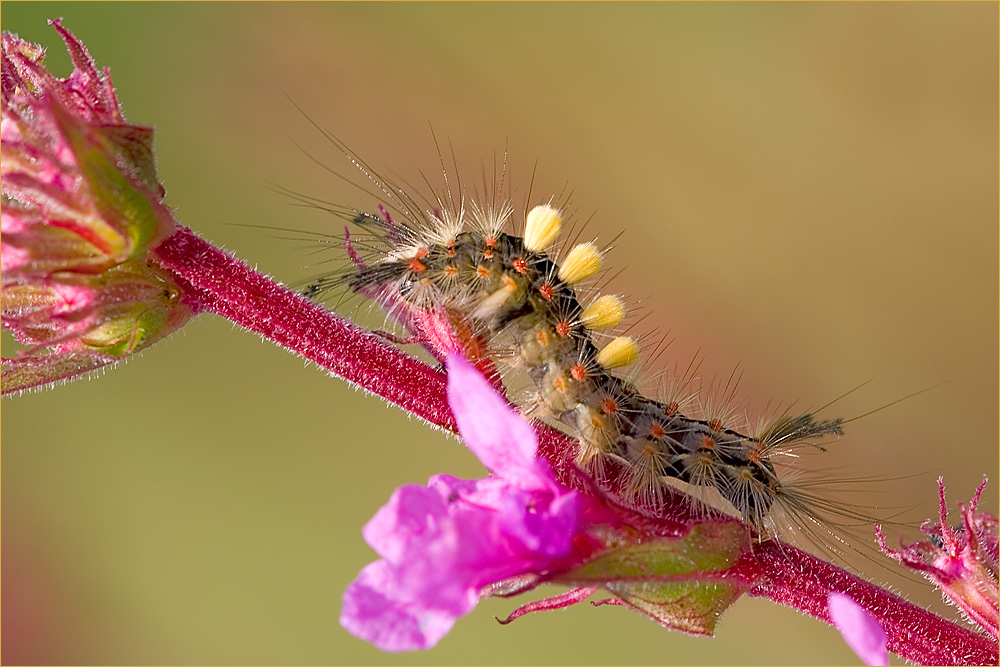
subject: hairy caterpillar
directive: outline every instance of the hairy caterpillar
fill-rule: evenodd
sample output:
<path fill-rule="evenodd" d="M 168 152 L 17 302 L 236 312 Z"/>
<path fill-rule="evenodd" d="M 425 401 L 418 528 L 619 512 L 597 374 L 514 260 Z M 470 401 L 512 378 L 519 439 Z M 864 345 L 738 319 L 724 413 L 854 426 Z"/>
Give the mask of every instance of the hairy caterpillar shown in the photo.
<path fill-rule="evenodd" d="M 617 486 L 626 499 L 657 505 L 669 485 L 687 491 L 696 509 L 720 506 L 744 519 L 763 540 L 791 527 L 814 537 L 817 527 L 830 525 L 829 514 L 868 522 L 868 517 L 855 508 L 827 500 L 812 490 L 818 480 L 806 477 L 797 462 L 802 449 L 822 449 L 822 440 L 843 434 L 843 419 L 817 419 L 812 413 L 784 414 L 750 428 L 730 410 L 731 393 L 701 401 L 686 376 L 671 379 L 665 395 L 651 399 L 620 371 L 639 360 L 639 344 L 630 336 L 607 334 L 624 322 L 626 307 L 621 297 L 608 294 L 585 299 L 581 287 L 601 269 L 604 252 L 592 241 L 557 249 L 564 216 L 551 202 L 534 206 L 517 221 L 511 201 L 500 196 L 496 181 L 483 183 L 486 205 L 460 188 L 453 196 L 443 164 L 446 191 L 423 208 L 405 190 L 376 173 L 335 138 L 327 134 L 372 183 L 383 201 L 375 213 L 339 207 L 330 209 L 370 234 L 360 239 L 347 236 L 346 246 L 355 266 L 311 282 L 305 292 L 315 298 L 341 285 L 376 300 L 391 313 L 441 311 L 447 320 L 486 344 L 485 356 L 497 361 L 502 371 L 519 369 L 530 381 L 529 397 L 521 402 L 527 413 L 556 423 L 578 440 L 577 463 L 592 474 L 599 485 L 605 478 L 605 463 L 613 460 L 623 467 L 627 480 Z M 353 249 L 359 244 L 378 254 L 369 266 Z"/>

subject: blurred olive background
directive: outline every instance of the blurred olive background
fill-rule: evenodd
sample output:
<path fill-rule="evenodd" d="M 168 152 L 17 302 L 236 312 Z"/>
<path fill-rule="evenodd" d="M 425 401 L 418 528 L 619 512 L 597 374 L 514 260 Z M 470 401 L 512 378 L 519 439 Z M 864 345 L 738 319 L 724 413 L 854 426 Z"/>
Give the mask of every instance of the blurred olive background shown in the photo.
<path fill-rule="evenodd" d="M 273 190 L 278 185 L 366 209 L 378 202 L 320 168 L 295 143 L 343 174 L 352 170 L 284 95 L 379 168 L 411 183 L 441 182 L 428 120 L 470 183 L 509 144 L 515 204 L 522 207 L 534 163 L 538 164 L 531 203 L 541 203 L 570 184 L 578 223 L 594 215 L 583 235 L 616 240 L 609 289 L 629 295 L 644 332 L 668 332 L 674 341 L 651 370 L 686 364 L 701 349 L 701 377 L 726 379 L 738 364 L 748 411 L 756 415 L 771 398 L 814 408 L 873 378 L 826 412 L 854 417 L 941 382 L 937 388 L 849 424 L 849 434 L 813 465 L 845 475 L 903 478 L 870 485 L 854 501 L 909 509 L 904 518 L 917 522 L 936 513 L 935 477 L 945 474 L 951 502 L 967 499 L 983 475 L 998 471 L 997 7 L 995 3 L 757 4 L 4 4 L 2 28 L 48 46 L 50 66 L 62 77 L 70 71 L 65 51 L 45 19 L 61 15 L 112 75 L 130 121 L 156 126 L 160 175 L 179 220 L 285 282 L 302 281 L 339 255 L 249 225 L 338 233 L 339 220 L 292 204 Z M 202 316 L 170 339 L 103 377 L 3 402 L 3 663 L 634 663 L 853 664 L 857 661 L 830 627 L 758 599 L 742 599 L 726 614 L 713 641 L 669 632 L 625 609 L 577 607 L 500 626 L 494 621 L 524 600 L 484 602 L 431 652 L 383 655 L 339 628 L 340 595 L 362 566 L 374 558 L 358 531 L 396 487 L 440 472 L 479 477 L 482 468 L 461 445 L 214 316 Z M 934 591 L 867 564 L 865 574 L 949 615 Z M 997 511 L 996 483 L 986 491 L 985 506 Z"/>

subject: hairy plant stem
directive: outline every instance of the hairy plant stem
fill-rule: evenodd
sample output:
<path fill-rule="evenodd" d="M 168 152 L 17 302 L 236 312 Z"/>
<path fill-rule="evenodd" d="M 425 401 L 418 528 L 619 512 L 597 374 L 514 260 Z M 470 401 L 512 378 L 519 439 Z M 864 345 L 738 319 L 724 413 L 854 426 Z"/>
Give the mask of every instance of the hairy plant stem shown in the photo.
<path fill-rule="evenodd" d="M 214 312 L 316 364 L 328 372 L 390 402 L 436 427 L 454 432 L 457 428 L 446 398 L 446 374 L 390 345 L 386 340 L 355 325 L 281 285 L 204 240 L 185 228 L 152 249 L 155 260 L 172 272 L 189 306 L 200 311 Z M 888 634 L 888 648 L 907 660 L 922 664 L 995 665 L 998 659 L 998 645 L 991 639 L 935 615 L 818 558 L 773 539 L 747 552 L 733 569 L 733 575 L 750 583 L 749 593 L 798 610 L 829 623 L 827 595 L 835 590 L 853 597 L 875 617 Z M 541 454 L 547 458 L 563 484 L 594 492 L 593 486 L 573 463 L 574 442 L 566 435 L 537 423 Z M 624 519 L 653 534 L 673 537 L 684 532 L 693 519 L 681 502 L 654 513 L 637 508 L 619 507 Z"/>

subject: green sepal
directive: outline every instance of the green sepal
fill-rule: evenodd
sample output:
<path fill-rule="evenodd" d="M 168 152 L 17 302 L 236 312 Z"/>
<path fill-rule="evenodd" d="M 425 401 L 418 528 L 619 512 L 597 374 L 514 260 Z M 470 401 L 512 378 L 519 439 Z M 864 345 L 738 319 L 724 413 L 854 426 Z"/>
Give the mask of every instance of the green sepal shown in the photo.
<path fill-rule="evenodd" d="M 157 184 L 152 192 L 144 188 L 156 170 L 152 163 L 152 151 L 147 149 L 151 143 L 151 131 L 137 127 L 132 131 L 78 122 L 58 104 L 54 102 L 52 109 L 61 131 L 72 149 L 79 169 L 93 195 L 94 203 L 104 219 L 116 225 L 133 243 L 128 256 L 137 257 L 144 255 L 149 246 L 165 238 L 175 231 L 175 224 L 169 216 L 164 214 L 158 201 L 162 195 Z"/>
<path fill-rule="evenodd" d="M 126 125 L 105 125 L 97 128 L 107 142 L 105 147 L 116 159 L 123 171 L 147 188 L 154 196 L 162 197 L 164 193 L 156 173 L 155 159 L 153 147 L 153 128 L 144 126 Z"/>
<path fill-rule="evenodd" d="M 605 586 L 609 591 L 619 598 L 621 602 L 647 615 L 665 627 L 690 634 L 712 636 L 720 615 L 749 587 L 740 583 L 721 583 L 685 582 L 681 583 L 615 583 Z"/>
<path fill-rule="evenodd" d="M 78 350 L 67 353 L 29 355 L 21 358 L 3 358 L 0 373 L 0 387 L 5 395 L 25 391 L 33 388 L 44 387 L 71 380 L 113 363 L 115 360 L 101 355 L 91 350 Z"/>
<path fill-rule="evenodd" d="M 165 325 L 167 313 L 165 308 L 150 308 L 144 304 L 137 306 L 136 311 L 110 321 L 98 327 L 81 338 L 82 342 L 92 349 L 106 356 L 117 358 L 122 358 L 141 348 L 157 335 Z"/>
<path fill-rule="evenodd" d="M 612 593 L 622 603 L 646 614 L 666 627 L 694 634 L 711 635 L 722 612 L 747 590 L 749 583 L 729 572 L 750 544 L 746 528 L 737 522 L 707 522 L 693 526 L 686 535 L 676 538 L 658 538 L 625 545 L 605 553 L 558 577 L 558 581 L 576 586 L 599 586 Z"/>

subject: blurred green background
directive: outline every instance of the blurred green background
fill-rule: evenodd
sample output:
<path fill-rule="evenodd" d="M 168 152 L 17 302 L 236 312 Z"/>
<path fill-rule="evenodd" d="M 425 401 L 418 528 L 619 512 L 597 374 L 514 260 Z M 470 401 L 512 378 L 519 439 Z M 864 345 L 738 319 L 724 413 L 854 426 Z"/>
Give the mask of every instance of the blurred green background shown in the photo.
<path fill-rule="evenodd" d="M 909 508 L 914 522 L 935 514 L 935 477 L 945 475 L 952 502 L 967 499 L 984 473 L 997 472 L 998 208 L 998 9 L 996 3 L 616 4 L 4 4 L 2 27 L 50 47 L 50 65 L 65 77 L 69 60 L 45 18 L 61 16 L 112 74 L 129 120 L 156 126 L 160 176 L 181 221 L 284 281 L 296 282 L 319 271 L 314 248 L 244 224 L 337 232 L 337 220 L 293 205 L 272 190 L 275 184 L 367 209 L 378 202 L 327 173 L 295 147 L 296 141 L 336 170 L 351 171 L 281 92 L 377 166 L 412 183 L 440 181 L 428 120 L 472 181 L 508 140 L 518 207 L 537 159 L 533 204 L 571 185 L 579 221 L 594 215 L 585 233 L 616 242 L 610 288 L 640 303 L 641 331 L 669 331 L 674 341 L 652 370 L 686 362 L 701 348 L 703 378 L 726 378 L 738 363 L 745 376 L 740 389 L 752 414 L 772 398 L 816 407 L 873 378 L 827 412 L 855 417 L 938 382 L 944 385 L 850 424 L 849 433 L 814 465 L 851 475 L 902 478 L 866 489 L 862 503 Z M 856 664 L 832 628 L 761 600 L 742 599 L 726 614 L 713 641 L 671 633 L 623 609 L 580 606 L 499 626 L 494 620 L 523 600 L 484 602 L 431 652 L 397 655 L 379 653 L 339 628 L 340 595 L 362 566 L 374 558 L 358 531 L 396 487 L 441 472 L 478 477 L 482 469 L 462 446 L 215 317 L 203 316 L 170 339 L 103 377 L 3 402 L 3 663 L 437 663 L 642 663 Z M 948 615 L 935 592 L 868 565 L 865 573 Z M 983 502 L 997 510 L 995 482 Z"/>

